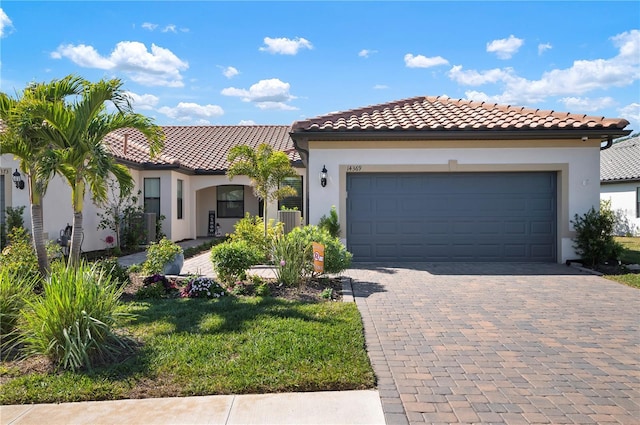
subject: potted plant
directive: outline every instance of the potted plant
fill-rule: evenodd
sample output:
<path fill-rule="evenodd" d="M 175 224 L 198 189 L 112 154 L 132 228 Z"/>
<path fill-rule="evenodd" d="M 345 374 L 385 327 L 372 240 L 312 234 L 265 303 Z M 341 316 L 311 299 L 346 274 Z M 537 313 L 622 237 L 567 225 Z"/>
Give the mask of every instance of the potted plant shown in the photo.
<path fill-rule="evenodd" d="M 163 237 L 159 242 L 151 244 L 147 250 L 147 258 L 143 266 L 143 272 L 146 274 L 152 274 L 175 275 L 180 274 L 184 261 L 184 254 L 182 248 L 177 244 Z"/>

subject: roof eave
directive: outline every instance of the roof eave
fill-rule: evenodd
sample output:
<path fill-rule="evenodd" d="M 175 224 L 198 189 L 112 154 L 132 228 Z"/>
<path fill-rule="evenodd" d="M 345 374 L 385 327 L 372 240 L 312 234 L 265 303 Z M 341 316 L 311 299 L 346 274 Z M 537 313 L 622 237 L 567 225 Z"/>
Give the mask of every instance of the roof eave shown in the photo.
<path fill-rule="evenodd" d="M 631 133 L 631 130 L 597 128 L 599 129 L 533 129 L 493 130 L 475 129 L 438 130 L 332 130 L 322 131 L 297 129 L 290 133 L 292 139 L 317 140 L 490 140 L 502 139 L 506 140 L 529 139 L 573 139 L 586 137 L 604 140 L 625 136 Z"/>

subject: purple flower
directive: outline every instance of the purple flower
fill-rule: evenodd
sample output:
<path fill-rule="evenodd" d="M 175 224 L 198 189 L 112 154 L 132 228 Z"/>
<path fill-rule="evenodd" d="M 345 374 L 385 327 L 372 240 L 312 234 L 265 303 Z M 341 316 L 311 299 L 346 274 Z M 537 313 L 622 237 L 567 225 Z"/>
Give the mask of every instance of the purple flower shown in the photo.
<path fill-rule="evenodd" d="M 280 262 L 280 266 L 283 267 L 284 267 L 286 263 L 285 260 L 281 260 Z"/>

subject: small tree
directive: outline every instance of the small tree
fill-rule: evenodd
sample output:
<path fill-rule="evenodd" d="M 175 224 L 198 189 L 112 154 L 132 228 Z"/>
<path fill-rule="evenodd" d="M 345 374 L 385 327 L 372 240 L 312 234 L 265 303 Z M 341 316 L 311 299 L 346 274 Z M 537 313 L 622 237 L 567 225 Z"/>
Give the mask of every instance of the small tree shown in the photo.
<path fill-rule="evenodd" d="M 615 213 L 611 210 L 610 201 L 601 201 L 599 211 L 592 207 L 589 211 L 581 216 L 576 214 L 572 223 L 576 231 L 576 237 L 574 240 L 574 247 L 581 256 L 591 267 L 611 259 L 616 259 L 622 251 L 622 246 L 614 240 L 614 229 L 616 221 Z"/>
<path fill-rule="evenodd" d="M 296 195 L 297 191 L 292 187 L 282 184 L 287 177 L 295 177 L 297 174 L 291 165 L 288 157 L 284 152 L 276 151 L 268 144 L 261 144 L 257 149 L 244 145 L 235 146 L 229 151 L 228 160 L 231 164 L 226 172 L 230 180 L 239 175 L 245 175 L 250 178 L 255 196 L 263 200 L 264 233 L 267 237 L 267 215 L 269 202 Z"/>

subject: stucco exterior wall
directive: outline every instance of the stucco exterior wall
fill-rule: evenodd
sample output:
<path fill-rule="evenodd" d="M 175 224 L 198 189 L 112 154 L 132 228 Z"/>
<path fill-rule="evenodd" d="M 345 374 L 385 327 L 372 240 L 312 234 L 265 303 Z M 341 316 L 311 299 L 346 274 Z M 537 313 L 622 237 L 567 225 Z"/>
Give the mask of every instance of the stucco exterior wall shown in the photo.
<path fill-rule="evenodd" d="M 571 240 L 575 233 L 570 221 L 575 214 L 582 214 L 599 202 L 599 146 L 592 144 L 579 147 L 535 147 L 535 141 L 524 143 L 522 148 L 494 147 L 471 148 L 467 147 L 417 148 L 407 144 L 399 148 L 392 143 L 376 143 L 383 147 L 377 148 L 375 143 L 309 141 L 309 224 L 315 224 L 335 205 L 338 210 L 342 227 L 346 230 L 346 174 L 352 172 L 398 172 L 405 171 L 428 172 L 501 171 L 558 171 L 558 263 L 575 258 Z M 324 165 L 328 171 L 327 187 L 321 188 L 319 174 Z M 359 149 L 358 144 L 367 146 Z"/>
<path fill-rule="evenodd" d="M 629 233 L 640 237 L 640 218 L 637 217 L 637 191 L 640 186 L 640 181 L 634 182 L 626 182 L 601 184 L 600 189 L 600 200 L 610 200 L 612 210 L 621 213 L 628 222 L 628 226 L 621 227 L 628 227 Z M 624 229 L 621 229 L 621 236 L 625 235 Z"/>

